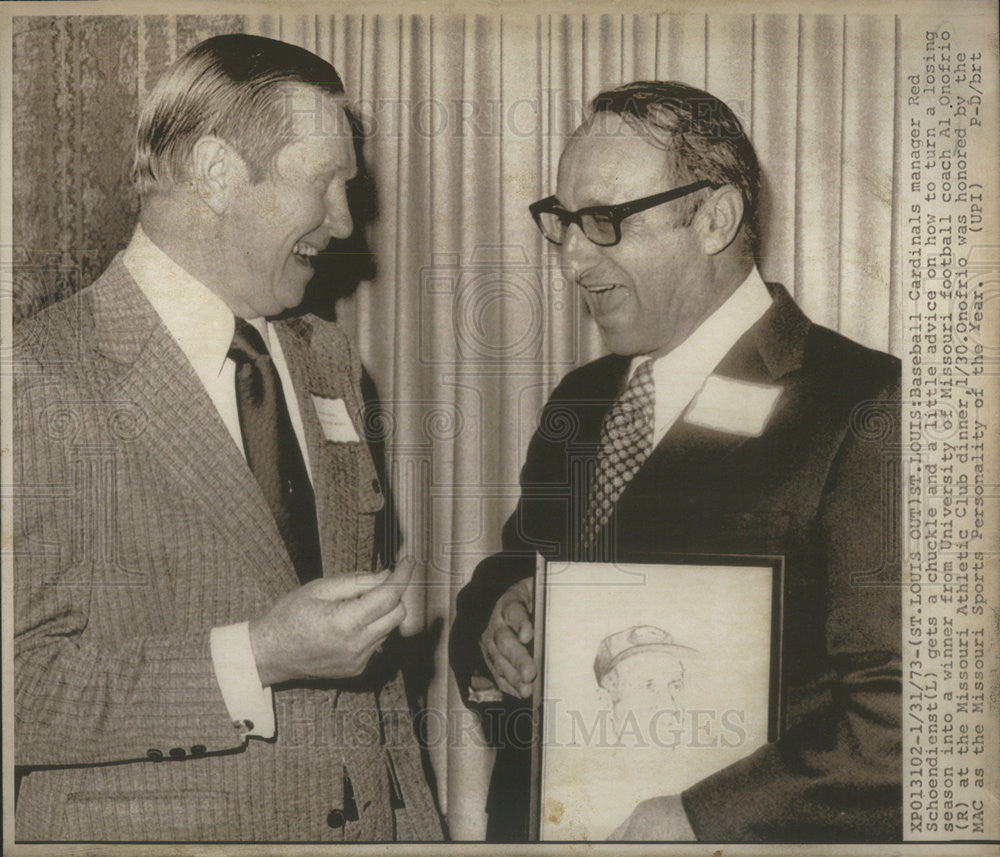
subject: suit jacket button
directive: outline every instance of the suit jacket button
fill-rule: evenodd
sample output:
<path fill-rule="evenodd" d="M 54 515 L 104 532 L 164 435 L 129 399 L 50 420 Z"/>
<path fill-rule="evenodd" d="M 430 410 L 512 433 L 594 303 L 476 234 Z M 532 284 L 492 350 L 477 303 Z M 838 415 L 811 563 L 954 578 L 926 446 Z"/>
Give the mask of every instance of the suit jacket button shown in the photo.
<path fill-rule="evenodd" d="M 147 751 L 147 758 L 153 761 L 163 761 L 164 755 L 162 751 L 156 748 L 152 748 Z"/>
<path fill-rule="evenodd" d="M 339 829 L 343 827 L 345 823 L 345 813 L 340 809 L 334 809 L 329 812 L 326 821 L 328 826 L 333 829 Z"/>
<path fill-rule="evenodd" d="M 190 752 L 192 756 L 203 756 L 207 754 L 207 749 L 205 745 L 195 745 L 190 748 Z"/>
<path fill-rule="evenodd" d="M 182 747 L 177 747 L 169 750 L 169 757 L 176 759 L 182 759 L 186 757 L 186 752 Z"/>

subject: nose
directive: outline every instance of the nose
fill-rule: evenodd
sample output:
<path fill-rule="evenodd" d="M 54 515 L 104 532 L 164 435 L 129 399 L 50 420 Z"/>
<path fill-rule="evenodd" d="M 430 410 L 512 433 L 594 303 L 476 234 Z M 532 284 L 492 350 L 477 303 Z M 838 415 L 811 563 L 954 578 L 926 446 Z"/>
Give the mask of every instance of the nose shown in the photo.
<path fill-rule="evenodd" d="M 591 266 L 596 246 L 583 233 L 577 224 L 573 223 L 568 226 L 562 245 L 560 247 L 560 261 L 566 275 L 574 282 L 578 282 L 581 273 Z"/>
<path fill-rule="evenodd" d="M 324 222 L 332 237 L 339 239 L 344 239 L 352 235 L 354 224 L 349 205 L 346 186 L 342 184 L 331 184 L 326 193 L 325 202 L 326 213 Z"/>

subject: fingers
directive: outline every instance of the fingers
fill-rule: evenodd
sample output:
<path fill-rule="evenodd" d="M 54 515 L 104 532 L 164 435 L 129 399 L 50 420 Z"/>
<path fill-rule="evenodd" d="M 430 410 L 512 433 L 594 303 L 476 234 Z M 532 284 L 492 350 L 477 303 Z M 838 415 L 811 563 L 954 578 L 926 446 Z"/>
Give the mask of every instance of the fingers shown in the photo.
<path fill-rule="evenodd" d="M 368 626 L 384 618 L 401 606 L 401 598 L 405 587 L 381 584 L 345 606 L 358 626 L 363 627 Z M 405 608 L 403 613 L 405 617 Z"/>
<path fill-rule="evenodd" d="M 415 564 L 410 558 L 400 561 L 392 572 L 385 570 L 373 574 L 359 573 L 338 578 L 330 578 L 331 584 L 320 597 L 328 598 L 330 594 L 338 594 L 351 620 L 360 627 L 368 626 L 377 621 L 383 619 L 396 610 L 411 578 Z M 342 579 L 347 583 L 339 583 Z"/>
<path fill-rule="evenodd" d="M 533 658 L 527 648 L 533 637 L 533 626 L 531 616 L 533 597 L 533 581 L 529 577 L 511 586 L 497 601 L 487 627 L 480 640 L 480 647 L 487 663 L 501 690 L 513 696 L 525 698 L 531 695 L 536 669 Z"/>
<path fill-rule="evenodd" d="M 389 578 L 390 573 L 387 569 L 374 573 L 355 573 L 317 579 L 303 585 L 302 591 L 313 597 L 324 600 L 333 601 L 354 599 L 371 591 L 381 585 Z"/>
<path fill-rule="evenodd" d="M 516 681 L 520 684 L 529 683 L 534 680 L 536 671 L 533 657 L 515 635 L 509 629 L 503 629 L 493 638 L 498 652 L 512 667 L 511 681 Z"/>
<path fill-rule="evenodd" d="M 502 610 L 503 619 L 516 636 L 517 640 L 524 646 L 531 642 L 533 635 L 533 627 L 531 618 L 525 605 L 519 601 L 511 601 Z"/>
<path fill-rule="evenodd" d="M 384 587 L 390 590 L 399 590 L 400 594 L 408 585 L 415 567 L 415 559 L 408 557 L 399 561 L 394 570 L 384 569 L 377 572 L 359 572 L 316 580 L 304 585 L 303 589 L 309 591 L 310 595 L 325 600 L 346 600 L 362 597 Z"/>
<path fill-rule="evenodd" d="M 386 585 L 393 586 L 397 586 L 404 590 L 409 583 L 416 567 L 416 560 L 412 557 L 406 557 L 399 560 L 386 582 Z"/>
<path fill-rule="evenodd" d="M 532 609 L 531 580 L 525 580 L 520 582 L 506 592 L 498 602 L 488 629 L 491 633 L 492 640 L 500 654 L 513 666 L 518 674 L 510 679 L 519 683 L 533 681 L 535 674 L 534 660 L 526 648 L 533 638 L 533 627 L 530 611 Z"/>
<path fill-rule="evenodd" d="M 379 618 L 362 630 L 359 642 L 363 647 L 360 658 L 359 672 L 363 671 L 372 657 L 381 647 L 389 636 L 404 620 L 407 614 L 406 606 L 400 601 L 391 612 Z"/>
<path fill-rule="evenodd" d="M 391 611 L 376 619 L 367 626 L 362 633 L 371 637 L 374 643 L 373 648 L 377 648 L 388 636 L 405 618 L 407 614 L 405 606 L 400 600 Z"/>
<path fill-rule="evenodd" d="M 526 646 L 533 638 L 533 626 L 531 615 L 533 608 L 533 597 L 534 583 L 533 578 L 527 578 L 520 581 L 508 589 L 498 602 L 503 620 L 516 635 L 521 644 Z"/>
<path fill-rule="evenodd" d="M 491 689 L 496 687 L 495 683 L 485 676 L 475 674 L 470 677 L 470 685 L 472 689 L 481 691 Z"/>
<path fill-rule="evenodd" d="M 500 690 L 505 693 L 518 698 L 526 698 L 519 692 L 521 691 L 501 676 L 497 676 L 497 685 Z"/>
<path fill-rule="evenodd" d="M 481 641 L 479 646 L 483 652 L 484 658 L 496 682 L 497 687 L 503 692 L 512 696 L 522 697 L 519 686 L 514 686 L 520 684 L 517 672 L 504 658 L 497 653 L 494 646 Z"/>
<path fill-rule="evenodd" d="M 501 690 L 514 696 L 525 698 L 531 695 L 536 671 L 533 659 L 528 651 L 506 625 L 492 622 L 481 639 L 480 644 L 485 658 Z"/>
<path fill-rule="evenodd" d="M 407 611 L 401 599 L 412 575 L 414 562 L 402 562 L 392 573 L 387 570 L 372 574 L 362 573 L 315 580 L 293 590 L 274 603 L 265 613 L 250 622 L 251 646 L 263 684 L 269 685 L 300 678 L 345 678 L 357 675 L 362 671 L 373 653 L 405 618 Z"/>
<path fill-rule="evenodd" d="M 498 650 L 493 640 L 488 638 L 481 641 L 481 646 L 485 658 L 495 678 L 505 681 L 509 684 L 521 682 L 519 672 L 514 667 Z"/>

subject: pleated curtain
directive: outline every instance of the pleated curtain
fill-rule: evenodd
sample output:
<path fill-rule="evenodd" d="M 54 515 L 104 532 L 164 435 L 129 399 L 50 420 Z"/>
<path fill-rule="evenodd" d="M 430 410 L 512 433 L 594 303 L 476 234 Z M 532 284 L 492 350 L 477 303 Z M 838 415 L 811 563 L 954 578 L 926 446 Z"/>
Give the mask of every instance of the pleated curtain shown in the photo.
<path fill-rule="evenodd" d="M 133 127 L 141 99 L 166 65 L 195 42 L 215 33 L 241 31 L 279 38 L 311 49 L 335 64 L 368 134 L 364 152 L 377 194 L 377 216 L 366 228 L 375 271 L 335 307 L 337 318 L 355 338 L 381 401 L 369 419 L 388 439 L 391 480 L 403 535 L 403 552 L 418 558 L 421 581 L 411 589 L 406 632 L 415 641 L 422 728 L 453 838 L 476 839 L 484 830 L 483 806 L 491 756 L 461 703 L 447 664 L 446 641 L 456 594 L 481 558 L 498 549 L 501 525 L 516 504 L 518 475 L 540 408 L 562 373 L 602 353 L 599 337 L 527 213 L 528 203 L 554 192 L 559 153 L 593 95 L 634 79 L 673 79 L 707 89 L 731 105 L 751 133 L 765 173 L 763 277 L 784 283 L 810 317 L 872 347 L 899 352 L 900 265 L 894 242 L 894 153 L 900 26 L 892 16 L 788 15 L 306 15 L 300 8 L 261 16 L 32 17 L 16 19 L 14 32 L 15 314 L 22 317 L 93 279 L 130 237 L 138 207 L 127 180 Z"/>

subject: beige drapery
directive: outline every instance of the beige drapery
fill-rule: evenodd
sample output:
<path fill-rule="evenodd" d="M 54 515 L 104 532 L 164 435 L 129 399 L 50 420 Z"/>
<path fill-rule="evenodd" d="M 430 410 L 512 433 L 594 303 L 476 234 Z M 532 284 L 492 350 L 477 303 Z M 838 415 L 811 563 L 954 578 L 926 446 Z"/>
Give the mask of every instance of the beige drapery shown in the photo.
<path fill-rule="evenodd" d="M 677 79 L 710 90 L 737 110 L 757 148 L 766 176 L 763 275 L 784 283 L 811 317 L 871 346 L 899 352 L 900 269 L 893 212 L 895 112 L 898 89 L 899 26 L 892 16 L 694 15 L 409 16 L 304 14 L 297 11 L 259 16 L 168 16 L 17 19 L 15 27 L 15 311 L 21 316 L 91 280 L 128 239 L 137 208 L 127 182 L 130 139 L 139 101 L 166 63 L 207 35 L 231 31 L 259 33 L 299 44 L 334 62 L 370 134 L 365 151 L 378 193 L 378 216 L 368 229 L 377 272 L 337 306 L 337 316 L 353 334 L 383 403 L 369 418 L 388 434 L 396 499 L 406 551 L 419 559 L 423 584 L 410 592 L 407 630 L 427 645 L 424 732 L 453 837 L 479 837 L 490 755 L 479 743 L 448 671 L 445 646 L 456 594 L 480 558 L 498 548 L 500 527 L 517 499 L 517 476 L 539 409 L 558 378 L 568 369 L 601 353 L 599 339 L 526 213 L 527 203 L 553 192 L 559 152 L 590 98 L 604 88 L 641 78 Z M 48 62 L 56 74 L 38 75 Z"/>

